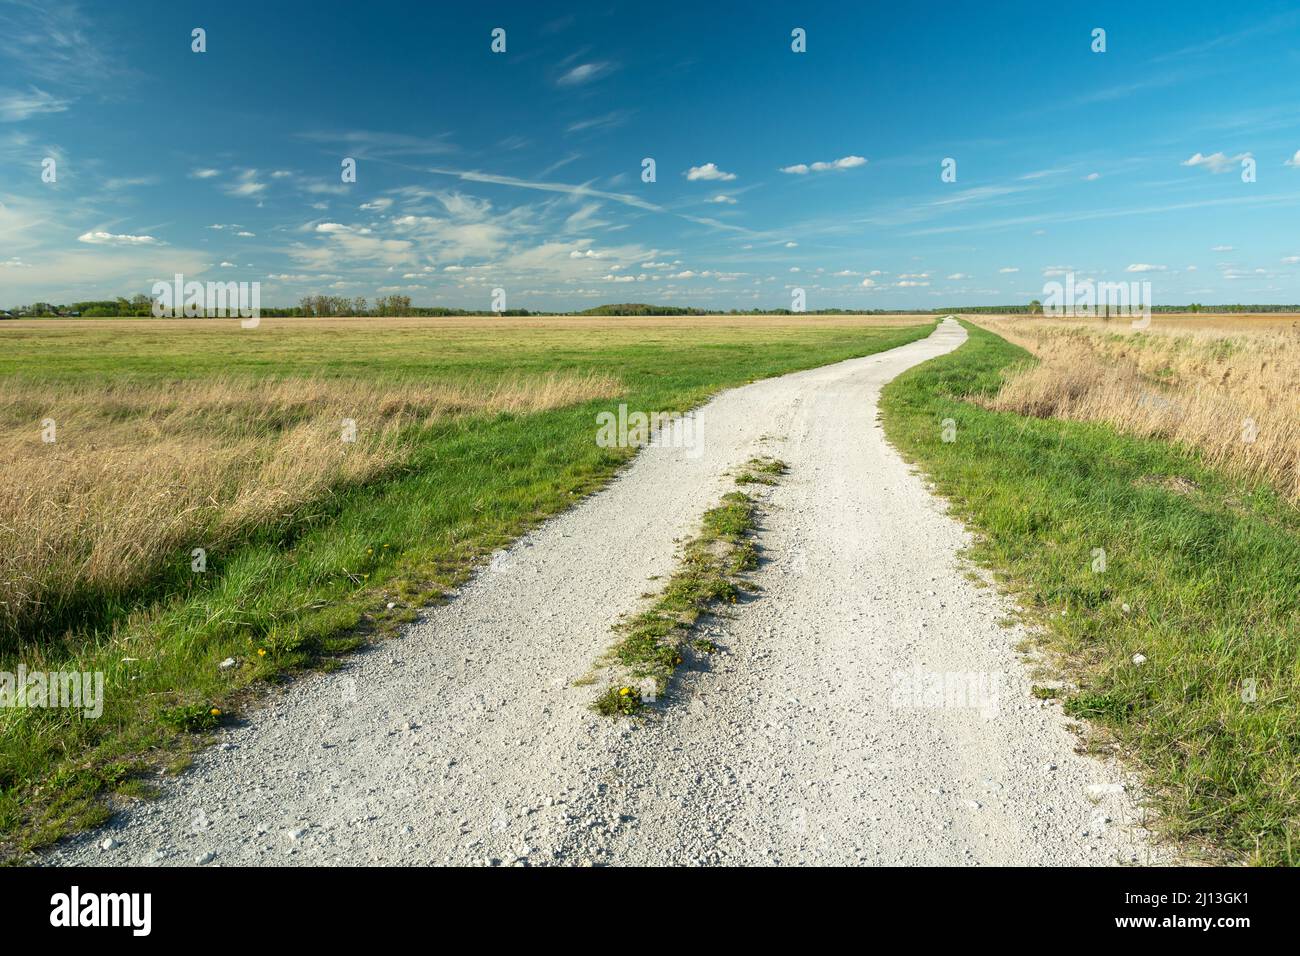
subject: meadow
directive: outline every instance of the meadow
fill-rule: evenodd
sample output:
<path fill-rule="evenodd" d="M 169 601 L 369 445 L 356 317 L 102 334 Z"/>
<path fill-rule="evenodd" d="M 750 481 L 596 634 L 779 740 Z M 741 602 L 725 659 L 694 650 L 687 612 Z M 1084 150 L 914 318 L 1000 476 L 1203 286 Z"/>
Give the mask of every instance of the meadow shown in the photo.
<path fill-rule="evenodd" d="M 683 412 L 726 386 L 896 347 L 930 333 L 934 321 L 923 317 L 749 316 L 612 318 L 264 319 L 256 330 L 226 320 L 31 320 L 0 324 L 0 556 L 0 669 L 103 671 L 104 714 L 95 720 L 65 711 L 6 708 L 0 716 L 0 853 L 11 858 L 106 817 L 105 795 L 146 796 L 153 771 L 180 769 L 204 732 L 254 705 L 260 690 L 302 668 L 334 666 L 341 654 L 387 636 L 462 580 L 486 555 L 608 480 L 634 450 L 596 445 L 596 414 L 626 402 L 633 410 Z"/>
<path fill-rule="evenodd" d="M 1040 698 L 1059 701 L 1067 715 L 1080 721 L 1080 747 L 1120 756 L 1139 771 L 1158 831 L 1194 858 L 1294 866 L 1300 859 L 1300 523 L 1295 484 L 1295 334 L 1290 320 L 1256 324 L 1240 318 L 1154 322 L 1142 333 L 1094 322 L 979 317 L 962 349 L 911 370 L 884 388 L 881 406 L 887 437 L 926 472 L 977 537 L 969 557 L 993 571 L 1040 636 Z M 1242 442 L 1242 417 L 1258 421 L 1257 441 Z"/>
<path fill-rule="evenodd" d="M 1195 449 L 1209 462 L 1245 478 L 1260 478 L 1274 485 L 1291 500 L 1300 505 L 1300 320 L 1293 316 L 1228 315 L 1224 316 L 1156 315 L 1147 329 L 1134 330 L 1127 321 L 1090 319 L 994 318 L 983 323 L 992 331 L 1031 352 L 1037 361 L 1009 376 L 987 407 L 1043 417 L 1106 422 L 1129 434 L 1161 438 Z"/>

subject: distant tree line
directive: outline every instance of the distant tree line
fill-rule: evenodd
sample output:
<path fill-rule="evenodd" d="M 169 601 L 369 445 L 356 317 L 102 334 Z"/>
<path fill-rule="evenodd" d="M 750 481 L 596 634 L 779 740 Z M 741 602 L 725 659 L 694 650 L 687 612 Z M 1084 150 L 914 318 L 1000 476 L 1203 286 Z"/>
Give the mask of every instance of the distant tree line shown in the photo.
<path fill-rule="evenodd" d="M 1153 314 L 1187 313 L 1209 312 L 1214 313 L 1291 313 L 1300 312 L 1300 304 L 1228 304 L 1206 305 L 1198 303 L 1180 305 L 1154 305 L 1150 308 Z M 1041 314 L 1043 310 L 1041 303 L 1037 299 L 1029 303 L 1021 305 L 969 306 L 953 307 L 934 311 L 944 313 L 993 314 Z"/>
<path fill-rule="evenodd" d="M 138 294 L 129 300 L 124 297 L 106 300 L 89 300 L 63 304 L 55 304 L 47 302 L 35 302 L 28 305 L 20 305 L 8 310 L 11 316 L 67 316 L 124 317 L 152 315 L 152 299 L 142 294 Z"/>
<path fill-rule="evenodd" d="M 432 317 L 469 316 L 537 316 L 569 314 L 513 309 L 499 313 L 485 310 L 414 306 L 409 296 L 393 295 L 377 297 L 372 304 L 364 297 L 309 295 L 302 297 L 296 307 L 261 307 L 261 315 L 275 317 L 326 317 L 345 316 L 368 317 L 405 316 Z M 980 314 L 1042 314 L 1042 305 L 1037 299 L 1027 304 L 962 306 L 940 309 L 855 309 L 833 308 L 796 313 L 787 308 L 715 309 L 641 303 L 603 304 L 575 314 L 589 316 L 824 315 L 925 315 L 955 313 Z M 59 304 L 39 301 L 0 312 L 0 318 L 62 316 L 99 317 L 152 317 L 153 301 L 149 296 L 138 294 L 129 299 L 124 297 Z M 1300 304 L 1246 304 L 1207 305 L 1193 303 L 1186 305 L 1161 305 L 1152 307 L 1152 313 L 1179 313 L 1208 311 L 1216 313 L 1300 313 Z"/>
<path fill-rule="evenodd" d="M 667 316 L 720 315 L 794 315 L 798 314 L 819 315 L 904 314 L 933 314 L 935 310 L 928 309 L 920 310 L 878 309 L 869 310 L 836 308 L 813 310 L 797 313 L 787 308 L 755 308 L 743 310 L 704 309 L 691 307 L 637 303 L 604 304 L 575 314 L 597 316 Z"/>

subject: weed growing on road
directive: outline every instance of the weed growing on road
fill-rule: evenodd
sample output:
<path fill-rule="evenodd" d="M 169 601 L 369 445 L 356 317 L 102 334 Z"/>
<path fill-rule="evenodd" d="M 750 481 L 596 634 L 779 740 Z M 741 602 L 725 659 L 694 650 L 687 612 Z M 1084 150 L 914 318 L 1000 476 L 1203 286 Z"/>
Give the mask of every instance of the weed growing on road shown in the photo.
<path fill-rule="evenodd" d="M 779 460 L 767 458 L 752 458 L 747 464 L 746 469 L 735 478 L 738 485 L 755 484 L 776 485 L 778 478 L 786 473 L 788 469 L 785 463 Z"/>
<path fill-rule="evenodd" d="M 683 545 L 679 566 L 652 605 L 616 627 L 622 636 L 608 654 L 609 662 L 638 681 L 652 681 L 657 695 L 664 692 L 676 668 L 683 663 L 687 645 L 704 654 L 717 650 L 713 643 L 693 633 L 701 617 L 719 605 L 734 604 L 742 592 L 743 575 L 757 567 L 758 551 L 752 538 L 758 517 L 758 500 L 738 490 L 724 495 L 721 503 L 704 514 L 700 533 Z M 639 691 L 634 698 L 621 683 L 605 691 L 592 705 L 601 715 L 616 716 L 638 713 L 646 703 Z M 761 484 L 772 485 L 787 469 L 785 463 L 769 458 L 752 458 L 745 473 L 765 476 Z"/>

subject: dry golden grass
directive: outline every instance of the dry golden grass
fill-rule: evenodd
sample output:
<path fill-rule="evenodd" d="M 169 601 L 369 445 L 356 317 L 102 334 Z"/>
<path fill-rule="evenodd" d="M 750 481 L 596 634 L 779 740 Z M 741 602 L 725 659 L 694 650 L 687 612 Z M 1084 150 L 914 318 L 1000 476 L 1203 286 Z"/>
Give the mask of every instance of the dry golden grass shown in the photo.
<path fill-rule="evenodd" d="M 535 412 L 617 394 L 620 383 L 610 375 L 585 374 L 509 379 L 479 384 L 433 384 L 312 379 L 260 380 L 232 377 L 167 383 L 96 381 L 84 384 L 7 380 L 0 403 L 0 632 L 17 633 L 59 598 L 84 593 L 114 593 L 144 582 L 181 549 L 214 548 L 242 530 L 285 520 L 337 487 L 370 479 L 400 464 L 409 448 L 408 429 L 460 415 Z M 54 420 L 54 443 L 43 442 L 42 421 Z M 344 441 L 344 419 L 355 420 L 355 441 Z"/>
<path fill-rule="evenodd" d="M 978 318 L 979 323 L 1034 354 L 1041 364 L 1012 374 L 987 406 L 1029 415 L 1106 422 L 1128 433 L 1171 440 L 1199 450 L 1207 461 L 1246 477 L 1268 480 L 1292 501 L 1300 504 L 1300 323 L 1295 316 L 1156 316 L 1147 330 L 1135 331 L 1127 320 L 1059 319 L 1016 317 Z"/>

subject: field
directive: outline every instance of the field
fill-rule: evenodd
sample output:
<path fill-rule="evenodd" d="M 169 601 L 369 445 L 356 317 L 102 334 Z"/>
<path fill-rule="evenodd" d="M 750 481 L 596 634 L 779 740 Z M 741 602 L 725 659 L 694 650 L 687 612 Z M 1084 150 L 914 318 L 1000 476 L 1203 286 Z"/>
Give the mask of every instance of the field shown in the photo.
<path fill-rule="evenodd" d="M 644 412 L 686 410 L 727 386 L 891 348 L 930 333 L 932 320 L 909 317 L 266 319 L 253 331 L 231 321 L 69 320 L 0 324 L 0 479 L 0 669 L 104 671 L 104 716 L 8 708 L 0 713 L 0 852 L 9 857 L 105 818 L 105 795 L 145 796 L 150 773 L 180 770 L 207 730 L 251 710 L 265 687 L 306 668 L 333 668 L 343 653 L 387 636 L 462 580 L 486 555 L 603 484 L 635 451 L 597 445 L 596 413 L 624 403 Z M 1117 322 L 981 316 L 963 347 L 905 373 L 885 388 L 880 406 L 888 438 L 926 473 L 978 536 L 970 557 L 993 570 L 1041 635 L 1039 692 L 1079 723 L 1081 748 L 1121 755 L 1140 772 L 1163 835 L 1205 858 L 1296 864 L 1300 823 L 1300 481 L 1299 328 L 1294 317 L 1155 316 L 1146 331 Z"/>
<path fill-rule="evenodd" d="M 1201 453 L 1205 460 L 1241 476 L 1266 480 L 1300 505 L 1300 320 L 1293 316 L 1156 316 L 1146 330 L 1133 330 L 1127 321 L 1002 318 L 984 322 L 989 329 L 1032 353 L 1039 363 L 1012 375 L 989 401 L 989 407 L 1032 415 L 1110 423 L 1126 433 L 1171 440 Z"/>
<path fill-rule="evenodd" d="M 1061 701 L 1067 715 L 1092 722 L 1082 746 L 1121 755 L 1140 768 L 1163 835 L 1183 844 L 1193 856 L 1292 865 L 1300 861 L 1300 532 L 1295 465 L 1297 337 L 1293 318 L 1256 324 L 1253 319 L 1185 318 L 1164 323 L 1158 315 L 1149 330 L 1032 318 L 978 319 L 964 348 L 902 375 L 886 388 L 881 404 L 889 439 L 925 470 L 978 537 L 970 556 L 992 569 L 1043 634 L 1042 698 Z M 1256 421 L 1255 441 L 1243 441 L 1243 418 Z M 939 425 L 952 418 L 949 442 Z"/>
<path fill-rule="evenodd" d="M 683 411 L 724 386 L 887 349 L 928 334 L 934 323 L 925 318 L 777 317 L 721 318 L 395 319 L 267 320 L 247 331 L 234 321 L 19 321 L 0 324 L 0 446 L 4 453 L 0 512 L 0 669 L 104 671 L 106 709 L 97 721 L 53 710 L 5 709 L 0 754 L 0 838 L 12 853 L 102 819 L 104 792 L 143 793 L 147 769 L 182 766 L 193 732 L 234 717 L 257 687 L 299 668 L 324 665 L 368 639 L 386 634 L 460 580 L 485 555 L 607 480 L 634 449 L 597 447 L 595 413 L 622 403 L 647 411 Z M 231 656 L 250 665 L 224 672 L 217 665 Z"/>

